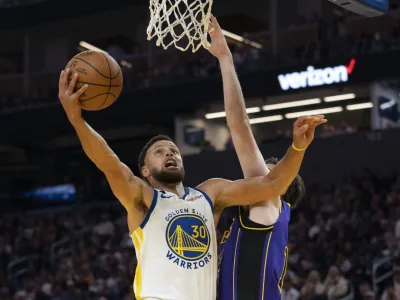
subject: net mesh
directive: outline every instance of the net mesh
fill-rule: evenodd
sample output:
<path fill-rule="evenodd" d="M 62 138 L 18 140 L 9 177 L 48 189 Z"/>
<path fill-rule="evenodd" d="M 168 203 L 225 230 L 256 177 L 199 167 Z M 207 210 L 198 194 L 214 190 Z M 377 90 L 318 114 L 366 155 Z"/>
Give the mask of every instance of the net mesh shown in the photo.
<path fill-rule="evenodd" d="M 148 40 L 157 38 L 156 44 L 166 49 L 170 46 L 173 45 L 181 51 L 185 51 L 192 47 L 192 52 L 196 52 L 201 46 L 208 48 L 209 44 L 207 40 L 207 36 L 208 26 L 210 19 L 213 0 L 150 0 L 150 21 L 147 30 Z"/>

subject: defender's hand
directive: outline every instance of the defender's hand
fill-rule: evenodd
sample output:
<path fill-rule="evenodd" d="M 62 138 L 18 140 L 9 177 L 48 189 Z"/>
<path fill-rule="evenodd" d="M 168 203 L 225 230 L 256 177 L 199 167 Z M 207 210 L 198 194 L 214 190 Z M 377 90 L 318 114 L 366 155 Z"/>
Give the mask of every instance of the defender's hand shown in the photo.
<path fill-rule="evenodd" d="M 81 107 L 79 102 L 79 98 L 84 92 L 87 89 L 88 85 L 84 85 L 82 88 L 75 92 L 75 88 L 76 82 L 78 78 L 78 74 L 76 73 L 74 74 L 70 83 L 68 85 L 68 80 L 70 72 L 69 67 L 66 71 L 62 71 L 60 76 L 59 85 L 59 98 L 68 118 L 72 125 L 81 119 Z"/>
<path fill-rule="evenodd" d="M 224 57 L 231 57 L 232 55 L 229 48 L 222 30 L 215 17 L 212 15 L 210 20 L 209 29 L 208 29 L 211 40 L 211 43 L 208 49 L 210 53 L 216 57 L 216 58 L 220 59 Z"/>
<path fill-rule="evenodd" d="M 327 121 L 323 115 L 318 115 L 314 116 L 303 116 L 298 118 L 294 124 L 293 131 L 293 138 L 294 146 L 299 149 L 305 149 L 310 145 L 314 138 L 315 129 L 317 126 L 327 122 Z"/>

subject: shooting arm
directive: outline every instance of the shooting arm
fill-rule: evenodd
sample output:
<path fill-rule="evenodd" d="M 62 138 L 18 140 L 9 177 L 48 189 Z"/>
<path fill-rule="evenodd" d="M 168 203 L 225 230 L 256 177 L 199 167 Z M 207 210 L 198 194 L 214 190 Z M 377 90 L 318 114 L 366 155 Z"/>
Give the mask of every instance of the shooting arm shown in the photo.
<path fill-rule="evenodd" d="M 236 181 L 232 181 L 221 179 L 212 179 L 202 184 L 199 188 L 204 190 L 213 199 L 216 206 L 223 208 L 228 206 L 243 205 L 250 205 L 270 199 L 275 199 L 284 194 L 299 171 L 304 155 L 304 151 L 296 151 L 290 148 L 281 161 L 282 166 L 279 174 L 275 178 L 271 179 L 269 175 L 250 178 Z"/>
<path fill-rule="evenodd" d="M 269 171 L 266 165 L 253 135 L 247 114 L 245 103 L 241 87 L 234 66 L 232 56 L 226 55 L 219 59 L 223 82 L 224 98 L 224 103 L 228 125 L 230 129 L 234 146 L 245 178 L 249 178 L 257 176 L 263 176 L 267 175 Z"/>
<path fill-rule="evenodd" d="M 79 138 L 84 151 L 94 164 L 104 173 L 110 173 L 118 171 L 120 168 L 121 163 L 119 159 L 115 154 L 110 148 L 105 140 L 92 128 L 82 119 L 81 119 L 73 124 L 77 134 Z"/>
<path fill-rule="evenodd" d="M 142 198 L 141 191 L 142 184 L 140 179 L 134 176 L 131 170 L 126 165 L 122 163 L 116 155 L 110 148 L 104 139 L 81 118 L 73 124 L 84 151 L 86 154 L 98 168 L 105 174 L 114 194 L 127 209 L 131 207 L 133 200 L 138 200 Z"/>

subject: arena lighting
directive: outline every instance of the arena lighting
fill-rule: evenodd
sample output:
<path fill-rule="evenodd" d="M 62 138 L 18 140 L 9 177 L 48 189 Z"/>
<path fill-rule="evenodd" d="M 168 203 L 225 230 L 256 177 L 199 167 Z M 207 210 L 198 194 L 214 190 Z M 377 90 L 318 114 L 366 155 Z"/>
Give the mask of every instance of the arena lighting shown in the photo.
<path fill-rule="evenodd" d="M 226 113 L 224 112 L 216 112 L 214 113 L 210 113 L 205 115 L 206 120 L 207 119 L 210 119 L 226 117 Z M 249 114 L 253 113 L 257 113 L 261 111 L 262 110 L 258 107 L 250 107 L 252 108 L 247 108 L 246 111 Z"/>
<path fill-rule="evenodd" d="M 285 114 L 285 117 L 288 119 L 297 118 L 301 116 L 308 115 L 328 114 L 333 113 L 342 112 L 343 110 L 343 108 L 339 106 L 335 107 L 328 108 L 312 110 L 308 111 L 304 111 L 291 113 Z"/>
<path fill-rule="evenodd" d="M 273 115 L 275 116 L 270 116 L 257 118 L 249 119 L 250 124 L 254 124 L 270 122 L 278 121 L 283 120 L 283 116 L 281 115 Z"/>
<path fill-rule="evenodd" d="M 263 48 L 262 45 L 256 42 L 254 42 L 244 38 L 244 37 L 238 35 L 225 30 L 222 30 L 223 34 L 228 37 L 232 39 L 251 46 L 258 49 L 262 49 Z"/>
<path fill-rule="evenodd" d="M 132 68 L 132 64 L 124 60 L 123 59 L 120 63 L 121 65 L 127 68 Z"/>
<path fill-rule="evenodd" d="M 321 103 L 321 99 L 317 98 L 313 98 L 313 99 L 300 100 L 298 101 L 288 102 L 276 104 L 266 105 L 261 108 L 265 111 L 267 111 L 280 109 L 287 108 L 301 106 L 316 104 L 317 104 Z"/>
<path fill-rule="evenodd" d="M 327 102 L 333 102 L 337 101 L 350 100 L 356 98 L 356 95 L 353 93 L 347 93 L 349 94 L 344 94 L 332 96 L 324 97 L 324 101 Z"/>
<path fill-rule="evenodd" d="M 84 48 L 89 50 L 96 51 L 100 52 L 107 53 L 107 52 L 84 41 L 80 41 L 82 42 L 79 42 L 79 45 Z"/>
<path fill-rule="evenodd" d="M 96 51 L 108 54 L 109 53 L 99 48 L 84 41 L 81 41 L 80 43 L 79 41 L 79 45 L 84 48 L 89 50 Z M 123 66 L 128 68 L 132 68 L 132 64 L 124 60 L 123 60 L 119 63 Z"/>
<path fill-rule="evenodd" d="M 372 108 L 373 107 L 373 103 L 371 102 L 364 102 L 366 103 L 361 103 L 357 104 L 349 105 L 346 106 L 346 109 L 350 111 L 364 109 Z"/>

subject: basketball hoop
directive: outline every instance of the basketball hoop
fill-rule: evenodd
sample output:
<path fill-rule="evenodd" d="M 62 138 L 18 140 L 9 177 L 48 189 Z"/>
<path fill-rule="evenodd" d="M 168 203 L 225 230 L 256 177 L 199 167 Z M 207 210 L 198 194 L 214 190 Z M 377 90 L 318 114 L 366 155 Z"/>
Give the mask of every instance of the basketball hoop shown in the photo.
<path fill-rule="evenodd" d="M 186 51 L 192 47 L 192 52 L 196 52 L 201 46 L 208 49 L 209 43 L 207 40 L 207 33 L 211 15 L 211 11 L 213 0 L 150 0 L 150 21 L 147 30 L 148 40 L 157 38 L 156 42 L 157 46 L 161 46 L 165 49 L 172 45 L 182 51 Z"/>

